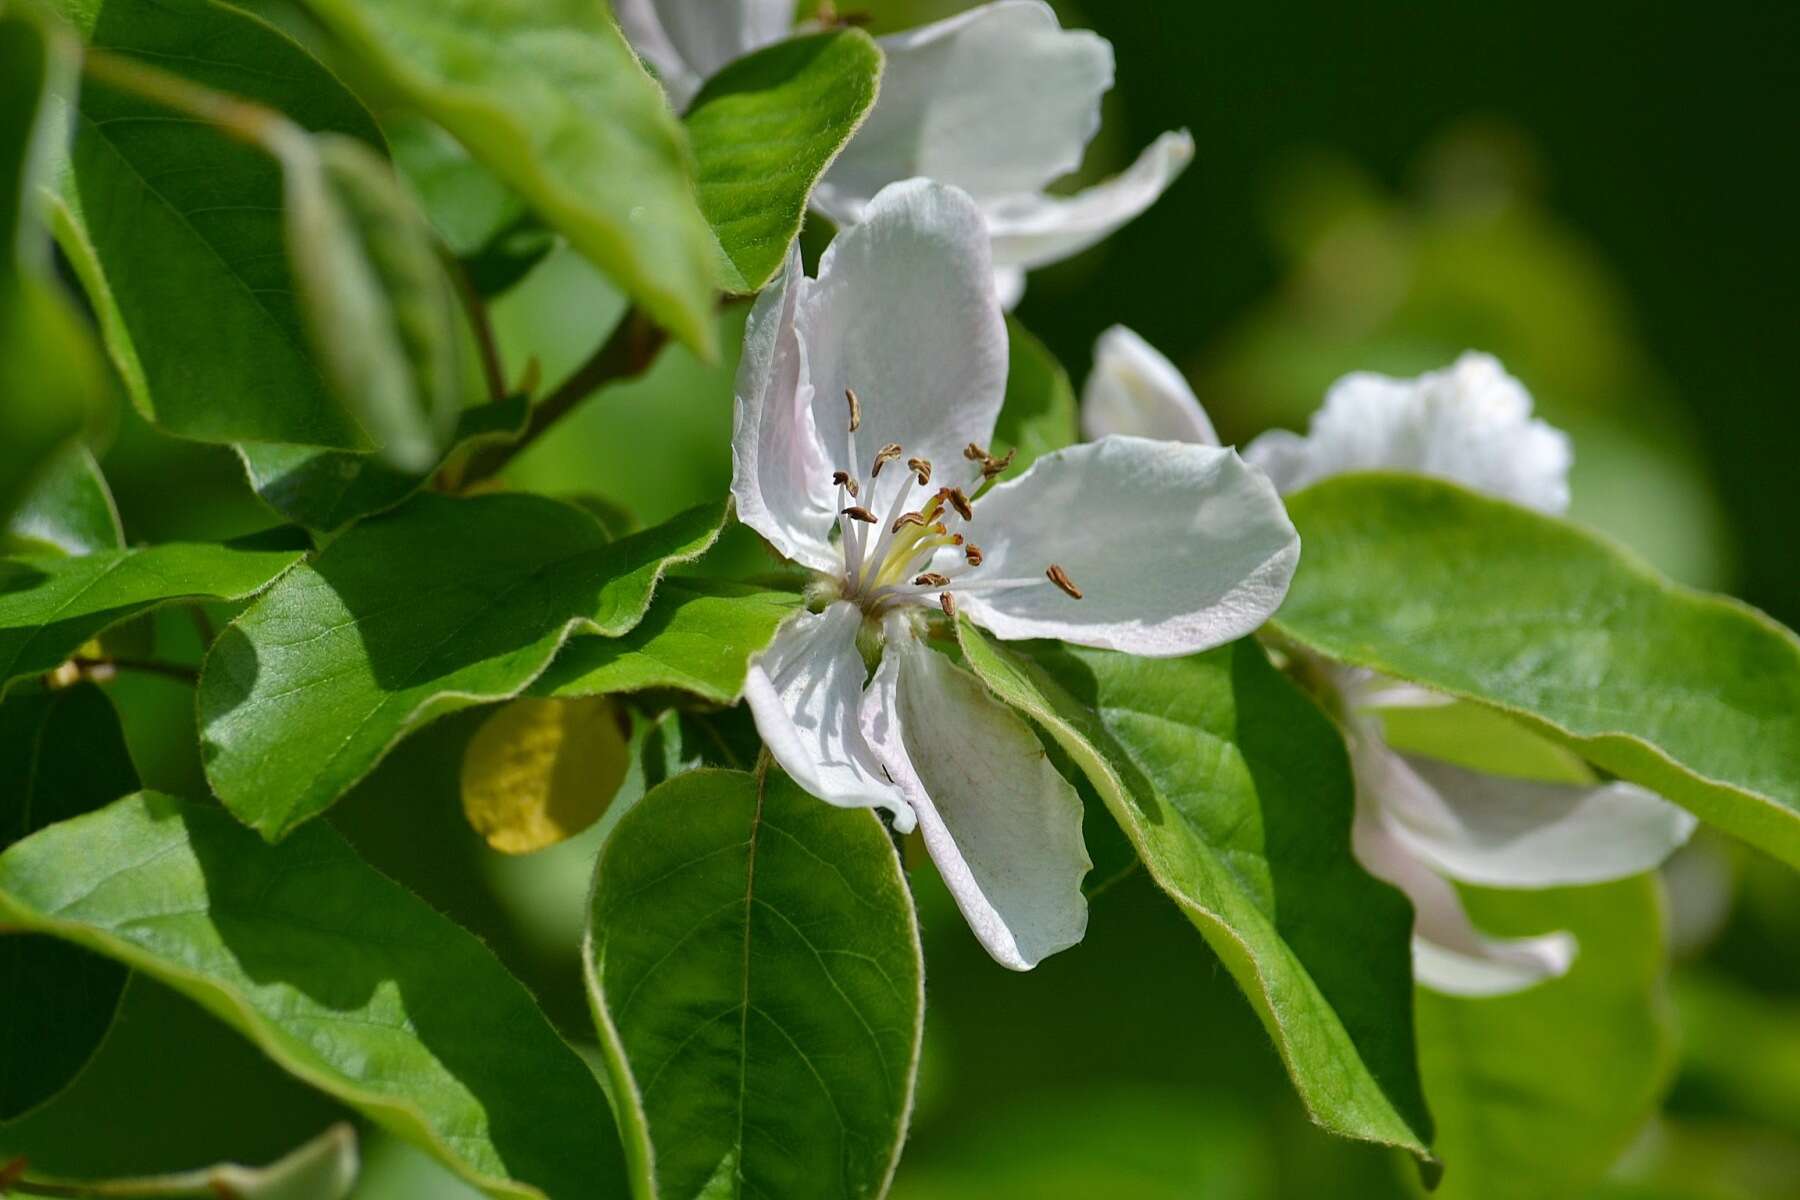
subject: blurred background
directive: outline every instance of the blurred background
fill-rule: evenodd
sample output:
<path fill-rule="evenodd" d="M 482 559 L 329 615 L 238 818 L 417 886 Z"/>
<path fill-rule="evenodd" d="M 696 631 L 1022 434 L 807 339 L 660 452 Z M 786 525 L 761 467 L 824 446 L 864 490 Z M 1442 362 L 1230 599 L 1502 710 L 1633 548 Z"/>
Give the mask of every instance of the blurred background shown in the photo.
<path fill-rule="evenodd" d="M 1163 129 L 1190 128 L 1197 161 L 1156 208 L 1094 251 L 1034 276 L 1018 314 L 1081 382 L 1096 335 L 1114 322 L 1132 326 L 1182 366 L 1228 442 L 1276 425 L 1301 427 L 1331 381 L 1351 369 L 1414 375 L 1476 347 L 1498 355 L 1576 441 L 1575 512 L 1687 583 L 1726 590 L 1800 625 L 1800 406 L 1794 377 L 1800 320 L 1794 156 L 1800 125 L 1800 6 L 1757 0 L 1678 4 L 1274 4 L 1118 3 L 1056 6 L 1114 42 L 1119 77 L 1083 176 L 1112 174 Z M 1416 1174 L 1389 1153 L 1336 1140 L 1310 1126 L 1258 1021 L 1203 942 L 1140 876 L 1095 898 L 1088 940 L 1023 977 L 996 969 L 971 939 L 929 870 L 918 872 L 932 1007 L 914 1133 L 894 1191 L 901 1200 L 1395 1197 L 1414 1194 Z M 1617 1080 L 1587 1030 L 1556 1030 L 1556 992 L 1507 1011 L 1543 1026 L 1544 1066 L 1601 1063 L 1586 1095 L 1559 1099 L 1597 1112 L 1636 1089 L 1667 1090 L 1660 1117 L 1610 1126 L 1588 1149 L 1603 1200 L 1773 1200 L 1800 1195 L 1800 882 L 1739 845 L 1703 836 L 1666 870 L 1661 894 L 1568 896 L 1554 919 L 1588 932 L 1589 973 L 1553 987 L 1620 983 L 1634 968 L 1608 952 L 1667 921 L 1675 968 L 1640 963 L 1619 1020 L 1644 1019 L 1667 1044 Z M 587 1027 L 573 951 L 595 836 L 518 860 L 492 854 L 461 822 L 455 770 L 477 714 L 463 714 L 413 737 L 334 817 L 378 864 L 484 935 L 575 1037 Z M 330 1109 L 168 994 L 135 983 L 104 1065 L 82 1085 L 119 1089 L 119 1147 L 209 1138 L 273 1158 L 327 1119 Z M 671 350 L 645 379 L 602 394 L 519 461 L 515 483 L 626 501 L 648 522 L 722 492 L 729 475 L 730 363 L 707 367 Z M 224 535 L 267 524 L 228 453 L 168 442 L 129 417 L 106 461 L 132 539 Z M 589 353 L 624 305 L 581 261 L 557 252 L 500 301 L 494 314 L 511 364 L 536 356 L 551 380 Z M 199 764 L 168 750 L 192 716 L 163 680 L 125 679 L 117 692 L 148 785 L 193 791 Z M 456 1197 L 460 1187 L 411 1151 L 375 1136 L 362 1198 Z M 1445 1184 L 1454 1196 L 1543 1197 L 1470 1159 Z M 159 1055 L 178 1033 L 189 1063 L 146 1105 L 130 1063 Z M 962 3 L 866 2 L 879 33 L 947 14 Z M 171 464 L 212 486 L 213 503 L 172 509 L 159 488 Z M 1543 1132 L 1527 1122 L 1475 1131 L 1527 1157 Z M 743 540 L 720 553 L 727 568 L 765 561 Z M 1439 1055 L 1449 1019 L 1424 1005 Z M 733 345 L 742 306 L 721 315 Z"/>

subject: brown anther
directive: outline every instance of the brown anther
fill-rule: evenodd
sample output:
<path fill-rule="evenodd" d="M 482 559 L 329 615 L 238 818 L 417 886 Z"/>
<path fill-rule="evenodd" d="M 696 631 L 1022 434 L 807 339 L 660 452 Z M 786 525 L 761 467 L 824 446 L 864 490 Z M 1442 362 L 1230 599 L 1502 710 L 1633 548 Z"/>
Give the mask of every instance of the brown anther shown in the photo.
<path fill-rule="evenodd" d="M 958 533 L 951 536 L 951 544 L 958 546 L 964 545 L 965 539 L 962 534 Z"/>
<path fill-rule="evenodd" d="M 944 588 L 949 586 L 950 581 L 948 577 L 940 573 L 932 572 L 925 572 L 916 577 L 913 582 L 915 586 Z"/>
<path fill-rule="evenodd" d="M 966 560 L 972 566 L 981 566 L 984 556 L 980 547 L 973 543 L 967 543 L 963 548 Z"/>
<path fill-rule="evenodd" d="M 847 387 L 845 393 L 849 411 L 849 417 L 848 430 L 853 433 L 859 429 L 861 416 L 859 398 L 854 390 Z"/>
<path fill-rule="evenodd" d="M 842 509 L 840 514 L 865 523 L 873 524 L 878 523 L 878 518 L 865 507 L 857 506 L 853 506 Z"/>
<path fill-rule="evenodd" d="M 1016 447 L 1008 451 L 1004 458 L 996 459 L 990 456 L 986 458 L 982 465 L 981 470 L 984 479 L 991 478 L 1005 471 L 1010 465 L 1016 455 Z"/>
<path fill-rule="evenodd" d="M 972 507 L 968 498 L 959 488 L 946 489 L 946 498 L 952 506 L 965 521 L 972 520 Z"/>
<path fill-rule="evenodd" d="M 941 536 L 947 535 L 948 531 L 943 523 L 939 522 L 931 525 L 931 531 Z"/>
<path fill-rule="evenodd" d="M 932 467 L 930 461 L 917 457 L 907 459 L 907 464 L 910 470 L 917 476 L 920 486 L 924 486 L 929 484 L 932 472 Z"/>
<path fill-rule="evenodd" d="M 852 498 L 857 498 L 859 489 L 857 481 L 844 471 L 840 470 L 834 472 L 832 478 L 834 485 L 844 487 Z"/>
<path fill-rule="evenodd" d="M 897 533 L 903 527 L 909 525 L 916 525 L 924 528 L 928 523 L 923 514 L 915 511 L 902 514 L 893 524 L 891 532 Z"/>
<path fill-rule="evenodd" d="M 884 464 L 900 458 L 903 452 L 902 446 L 897 443 L 888 443 L 878 450 L 874 459 L 871 473 L 872 477 L 877 477 Z"/>
<path fill-rule="evenodd" d="M 990 456 L 986 450 L 978 444 L 971 442 L 966 447 L 963 453 L 965 458 L 973 462 L 986 462 Z"/>
<path fill-rule="evenodd" d="M 946 591 L 939 594 L 940 607 L 947 617 L 954 619 L 956 615 L 956 603 L 953 593 Z"/>
<path fill-rule="evenodd" d="M 1045 572 L 1048 579 L 1061 590 L 1072 598 L 1079 600 L 1083 598 L 1083 592 L 1072 582 L 1064 568 L 1056 564 L 1051 564 Z"/>

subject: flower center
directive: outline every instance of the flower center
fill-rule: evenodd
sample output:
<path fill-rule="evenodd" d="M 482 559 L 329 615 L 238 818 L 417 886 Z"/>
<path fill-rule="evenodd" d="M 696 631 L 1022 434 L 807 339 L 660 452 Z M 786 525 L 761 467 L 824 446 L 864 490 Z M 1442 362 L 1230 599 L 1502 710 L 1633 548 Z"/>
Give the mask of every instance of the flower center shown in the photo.
<path fill-rule="evenodd" d="M 859 604 L 871 617 L 906 604 L 928 606 L 935 602 L 948 617 L 955 618 L 957 593 L 1051 584 L 1076 601 L 1084 595 L 1061 565 L 1050 563 L 1041 577 L 1014 578 L 982 573 L 984 551 L 963 532 L 974 519 L 976 503 L 1013 461 L 1014 450 L 999 458 L 972 442 L 962 454 L 980 474 L 973 496 L 957 485 L 931 488 L 933 465 L 923 457 L 907 457 L 900 443 L 887 443 L 874 452 L 866 478 L 841 468 L 831 478 L 838 491 L 838 520 L 844 563 L 841 595 Z M 906 476 L 884 515 L 879 516 L 859 501 L 873 502 L 876 483 L 884 468 L 903 459 Z M 854 390 L 846 389 L 850 456 L 857 459 L 856 435 L 861 423 L 861 401 Z"/>

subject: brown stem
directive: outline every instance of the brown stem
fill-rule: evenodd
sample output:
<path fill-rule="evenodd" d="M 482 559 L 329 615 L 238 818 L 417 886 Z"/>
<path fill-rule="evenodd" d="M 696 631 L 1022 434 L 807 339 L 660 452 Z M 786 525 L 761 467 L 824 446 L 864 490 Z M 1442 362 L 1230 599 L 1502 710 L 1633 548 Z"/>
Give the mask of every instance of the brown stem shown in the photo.
<path fill-rule="evenodd" d="M 71 660 L 83 673 L 96 668 L 108 668 L 154 674 L 191 684 L 198 682 L 199 671 L 194 668 L 158 660 L 123 658 L 91 658 L 77 657 Z"/>
<path fill-rule="evenodd" d="M 507 397 L 507 385 L 501 357 L 486 305 L 476 289 L 465 266 L 448 253 L 447 248 L 444 252 L 445 266 L 455 285 L 476 343 L 490 400 L 497 402 Z"/>
<path fill-rule="evenodd" d="M 633 378 L 647 370 L 667 341 L 667 333 L 635 307 L 626 313 L 607 340 L 542 402 L 534 406 L 527 428 L 518 440 L 507 444 L 488 447 L 472 455 L 461 475 L 462 489 L 499 473 L 518 454 L 601 386 Z"/>

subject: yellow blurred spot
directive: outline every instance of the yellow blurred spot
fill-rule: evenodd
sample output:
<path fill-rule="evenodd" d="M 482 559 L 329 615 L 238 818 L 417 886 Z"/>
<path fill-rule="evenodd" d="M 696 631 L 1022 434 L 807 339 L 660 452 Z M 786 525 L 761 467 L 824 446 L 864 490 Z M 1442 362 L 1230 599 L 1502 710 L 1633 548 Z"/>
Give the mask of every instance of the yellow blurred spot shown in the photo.
<path fill-rule="evenodd" d="M 461 777 L 463 807 L 470 824 L 495 849 L 508 854 L 525 854 L 557 844 L 592 824 L 607 809 L 626 773 L 628 751 L 618 714 L 610 700 L 601 697 L 570 700 L 523 698 L 504 705 L 481 726 L 466 748 Z"/>

